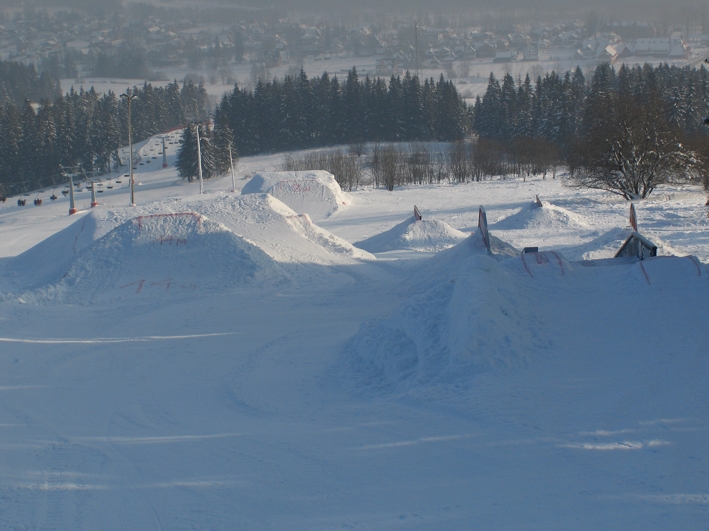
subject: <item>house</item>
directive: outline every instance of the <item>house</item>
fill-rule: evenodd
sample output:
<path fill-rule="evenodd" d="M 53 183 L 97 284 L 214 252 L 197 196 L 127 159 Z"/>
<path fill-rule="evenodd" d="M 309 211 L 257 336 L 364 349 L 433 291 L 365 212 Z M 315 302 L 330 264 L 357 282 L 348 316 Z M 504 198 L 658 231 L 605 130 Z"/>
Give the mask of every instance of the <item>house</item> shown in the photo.
<path fill-rule="evenodd" d="M 633 51 L 636 56 L 641 56 L 664 57 L 680 59 L 684 59 L 689 57 L 691 50 L 688 44 L 680 37 L 674 37 L 670 38 L 646 38 L 636 39 L 633 46 Z"/>
<path fill-rule="evenodd" d="M 474 45 L 476 50 L 476 54 L 478 58 L 492 57 L 494 58 L 496 54 L 496 46 L 489 42 L 484 42 Z"/>
<path fill-rule="evenodd" d="M 539 43 L 535 42 L 536 43 L 531 43 L 526 46 L 523 51 L 523 59 L 526 61 L 535 61 L 539 59 Z"/>
<path fill-rule="evenodd" d="M 493 62 L 497 63 L 504 62 L 509 62 L 517 60 L 518 55 L 516 51 L 497 51 L 496 55 Z"/>

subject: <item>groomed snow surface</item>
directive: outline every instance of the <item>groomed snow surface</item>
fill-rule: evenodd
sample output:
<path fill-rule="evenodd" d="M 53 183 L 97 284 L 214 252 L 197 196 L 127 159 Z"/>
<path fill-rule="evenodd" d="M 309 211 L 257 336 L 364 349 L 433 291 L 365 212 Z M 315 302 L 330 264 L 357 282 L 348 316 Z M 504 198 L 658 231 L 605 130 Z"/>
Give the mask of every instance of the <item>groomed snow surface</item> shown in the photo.
<path fill-rule="evenodd" d="M 206 195 L 176 177 L 171 155 L 168 168 L 138 169 L 137 207 L 129 208 L 125 177 L 112 176 L 98 206 L 68 218 L 65 198 L 36 207 L 0 206 L 0 529 L 204 530 L 459 529 L 507 530 L 630 529 L 704 529 L 709 519 L 709 333 L 709 225 L 700 189 L 665 189 L 636 204 L 641 232 L 658 245 L 661 256 L 641 262 L 611 258 L 627 235 L 628 203 L 602 193 L 565 188 L 559 180 L 504 181 L 405 188 L 389 192 L 367 188 L 344 195 L 326 173 L 277 174 L 278 156 L 242 159 L 236 194 L 229 177 L 205 183 Z M 478 205 L 486 206 L 493 253 L 488 254 L 476 225 Z M 541 252 L 519 255 L 526 246 L 538 246 Z M 424 215 L 419 222 L 412 216 L 415 203 Z M 531 204 L 536 194 L 543 198 L 543 209 Z"/>

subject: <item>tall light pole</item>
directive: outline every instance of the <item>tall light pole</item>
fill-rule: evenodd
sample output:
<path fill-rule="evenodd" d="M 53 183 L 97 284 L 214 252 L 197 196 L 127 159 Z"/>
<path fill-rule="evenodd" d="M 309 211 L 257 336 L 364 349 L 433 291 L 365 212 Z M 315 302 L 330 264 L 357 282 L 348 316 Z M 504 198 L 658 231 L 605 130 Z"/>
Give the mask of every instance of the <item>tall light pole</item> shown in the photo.
<path fill-rule="evenodd" d="M 232 146 L 230 142 L 229 146 L 230 166 L 231 170 L 232 186 L 232 192 L 236 192 L 235 185 L 235 179 L 233 162 L 232 153 Z"/>
<path fill-rule="evenodd" d="M 196 128 L 197 134 L 196 133 L 197 143 L 198 165 L 198 173 L 200 185 L 200 194 L 204 194 L 203 183 L 202 165 L 201 150 L 200 143 L 199 130 L 202 122 L 198 123 Z"/>
<path fill-rule="evenodd" d="M 121 97 L 126 98 L 128 109 L 128 129 L 129 151 L 130 175 L 130 206 L 136 206 L 135 202 L 134 189 L 133 157 L 132 132 L 131 105 L 133 100 L 138 96 L 130 94 L 130 89 L 128 89 L 126 93 L 121 95 Z"/>
<path fill-rule="evenodd" d="M 415 35 L 414 33 L 415 44 L 415 75 L 418 80 L 419 74 L 419 62 L 418 39 L 418 18 L 415 19 L 414 26 Z"/>

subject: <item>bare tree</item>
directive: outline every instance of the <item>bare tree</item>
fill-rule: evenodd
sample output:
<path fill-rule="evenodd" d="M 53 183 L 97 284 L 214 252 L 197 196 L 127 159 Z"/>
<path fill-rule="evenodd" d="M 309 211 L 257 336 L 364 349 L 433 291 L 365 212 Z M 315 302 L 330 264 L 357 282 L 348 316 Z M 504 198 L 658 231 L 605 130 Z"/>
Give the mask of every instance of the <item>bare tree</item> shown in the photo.
<path fill-rule="evenodd" d="M 696 154 L 681 144 L 678 131 L 655 113 L 647 113 L 638 109 L 636 113 L 623 113 L 612 127 L 607 127 L 590 135 L 581 158 L 580 165 L 571 178 L 571 182 L 578 186 L 605 190 L 622 196 L 626 199 L 644 198 L 651 194 L 657 186 L 670 183 L 685 182 L 695 177 L 698 163 Z"/>
<path fill-rule="evenodd" d="M 380 182 L 382 181 L 381 154 L 381 147 L 379 143 L 376 143 L 372 149 L 372 155 L 370 163 L 371 172 L 375 187 L 379 187 Z"/>
<path fill-rule="evenodd" d="M 456 182 L 462 183 L 467 181 L 470 175 L 470 168 L 467 144 L 461 141 L 450 144 L 448 151 L 448 168 L 450 174 Z"/>
<path fill-rule="evenodd" d="M 388 146 L 381 150 L 379 157 L 379 163 L 381 170 L 382 181 L 388 191 L 393 191 L 395 185 L 401 182 L 402 165 L 401 162 L 401 154 L 396 146 L 390 144 Z"/>
<path fill-rule="evenodd" d="M 343 153 L 340 149 L 332 152 L 314 152 L 306 154 L 300 158 L 295 158 L 290 155 L 286 156 L 282 167 L 284 171 L 296 171 L 319 170 L 327 171 L 333 175 L 342 189 L 349 191 L 359 186 L 363 173 L 363 165 L 357 156 L 352 153 Z"/>

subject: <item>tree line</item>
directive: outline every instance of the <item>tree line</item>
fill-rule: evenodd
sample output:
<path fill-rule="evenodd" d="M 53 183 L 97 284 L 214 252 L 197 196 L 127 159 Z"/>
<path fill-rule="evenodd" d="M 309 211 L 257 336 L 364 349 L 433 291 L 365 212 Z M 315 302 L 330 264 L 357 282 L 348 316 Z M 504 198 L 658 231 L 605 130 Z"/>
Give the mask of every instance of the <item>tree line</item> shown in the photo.
<path fill-rule="evenodd" d="M 300 75 L 258 83 L 253 91 L 235 86 L 231 94 L 224 95 L 214 114 L 214 128 L 199 127 L 203 179 L 218 175 L 229 168 L 228 147 L 233 146 L 232 154 L 247 155 L 346 144 L 363 147 L 364 142 L 461 141 L 469 131 L 471 120 L 470 110 L 458 93 L 453 83 L 441 77 L 438 82 L 427 78 L 422 85 L 416 75 L 392 76 L 388 83 L 379 77 L 360 79 L 354 67 L 341 85 L 336 76 L 331 79 L 327 73 L 310 80 L 301 68 Z M 347 190 L 359 183 L 359 170 L 351 157 L 335 153 L 327 155 L 308 155 L 306 163 L 288 157 L 286 166 L 290 169 L 304 167 L 332 171 Z M 196 127 L 189 127 L 184 131 L 177 161 L 178 174 L 190 181 L 198 176 Z"/>
<path fill-rule="evenodd" d="M 463 138 L 469 130 L 470 120 L 469 110 L 453 84 L 442 77 L 437 81 L 426 79 L 422 83 L 416 75 L 392 76 L 388 82 L 381 78 L 360 78 L 353 67 L 341 84 L 336 76 L 331 79 L 327 73 L 310 79 L 302 70 L 298 76 L 287 76 L 282 80 L 259 82 L 253 90 L 235 87 L 231 94 L 224 96 L 214 113 L 215 129 L 230 129 L 236 150 L 242 155 L 373 141 L 454 141 Z"/>
<path fill-rule="evenodd" d="M 58 78 L 49 72 L 38 74 L 33 64 L 28 66 L 21 63 L 9 61 L 0 61 L 0 105 L 9 102 L 20 106 L 26 98 L 36 102 L 43 99 L 52 100 L 61 95 L 61 88 Z"/>
<path fill-rule="evenodd" d="M 495 141 L 479 139 L 444 143 L 426 143 L 422 142 L 353 144 L 346 149 L 336 148 L 308 152 L 301 155 L 287 155 L 281 169 L 287 171 L 325 170 L 331 173 L 343 190 L 350 191 L 362 184 L 371 184 L 391 191 L 397 186 L 479 181 L 497 176 L 514 175 L 524 175 L 528 172 L 556 175 L 553 157 L 536 157 L 534 161 L 511 164 Z M 541 148 L 537 143 L 532 142 L 532 148 Z"/>
<path fill-rule="evenodd" d="M 606 62 L 597 66 L 589 83 L 579 68 L 561 75 L 554 72 L 538 77 L 533 86 L 529 77 L 515 80 L 507 73 L 500 83 L 491 73 L 485 95 L 475 101 L 473 130 L 501 152 L 507 165 L 518 168 L 526 162 L 533 168 L 540 159 L 568 166 L 572 184 L 606 190 L 629 199 L 647 197 L 658 185 L 673 182 L 689 182 L 701 178 L 709 185 L 706 177 L 709 157 L 703 120 L 709 111 L 709 72 L 704 68 L 679 67 L 665 64 L 628 67 L 624 65 L 617 71 Z"/>
<path fill-rule="evenodd" d="M 0 107 L 0 195 L 11 195 L 42 187 L 57 185 L 65 181 L 64 169 L 69 168 L 78 173 L 105 173 L 126 163 L 129 154 L 120 152 L 120 147 L 128 145 L 128 116 L 127 99 L 110 92 L 100 95 L 92 89 L 76 91 L 72 88 L 67 94 L 54 100 L 41 100 L 37 106 L 26 100 L 19 105 L 9 101 Z M 129 91 L 132 96 L 132 138 L 135 143 L 161 132 L 183 125 L 190 120 L 205 120 L 208 116 L 208 99 L 204 86 L 190 83 L 179 84 L 175 81 L 164 87 L 154 87 L 148 83 Z"/>

